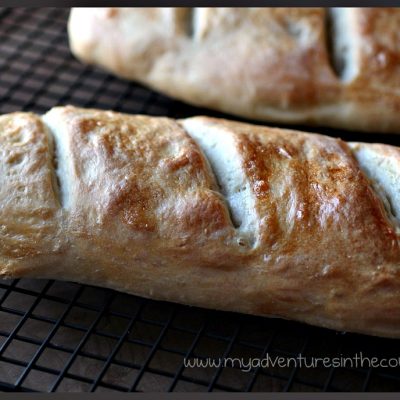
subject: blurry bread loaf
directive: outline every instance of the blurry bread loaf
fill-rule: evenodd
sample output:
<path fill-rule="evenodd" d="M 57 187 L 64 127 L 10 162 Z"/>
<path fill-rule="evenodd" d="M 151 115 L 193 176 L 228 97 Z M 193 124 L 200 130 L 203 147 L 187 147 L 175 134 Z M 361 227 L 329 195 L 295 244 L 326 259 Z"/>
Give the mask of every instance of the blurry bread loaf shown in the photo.
<path fill-rule="evenodd" d="M 180 8 L 104 8 L 77 8 L 72 10 L 69 22 L 70 49 L 82 61 L 100 66 L 121 77 L 138 81 L 170 96 L 193 104 L 253 119 L 293 124 L 308 124 L 376 132 L 400 132 L 400 9 L 370 8 Z"/>

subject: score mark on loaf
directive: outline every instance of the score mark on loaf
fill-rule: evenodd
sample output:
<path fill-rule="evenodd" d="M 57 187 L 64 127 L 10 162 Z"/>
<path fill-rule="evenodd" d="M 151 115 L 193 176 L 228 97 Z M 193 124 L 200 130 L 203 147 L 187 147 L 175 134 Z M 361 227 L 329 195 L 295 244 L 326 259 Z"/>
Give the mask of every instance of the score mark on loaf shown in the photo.
<path fill-rule="evenodd" d="M 400 148 L 377 144 L 349 143 L 325 136 L 204 117 L 194 117 L 182 120 L 68 107 L 54 108 L 42 117 L 31 113 L 15 113 L 0 116 L 0 274 L 5 277 L 29 277 L 62 279 L 107 287 L 142 296 L 210 308 L 292 319 L 330 328 L 400 338 L 400 253 L 398 235 L 400 208 Z"/>

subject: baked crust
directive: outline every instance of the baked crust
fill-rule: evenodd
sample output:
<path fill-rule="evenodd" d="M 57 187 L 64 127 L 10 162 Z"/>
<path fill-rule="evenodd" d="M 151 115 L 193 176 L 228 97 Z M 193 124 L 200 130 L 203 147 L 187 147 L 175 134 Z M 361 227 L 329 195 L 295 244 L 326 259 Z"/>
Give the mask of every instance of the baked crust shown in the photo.
<path fill-rule="evenodd" d="M 400 149 L 390 146 L 346 143 L 330 137 L 204 117 L 194 117 L 179 121 L 166 118 L 124 115 L 114 112 L 68 107 L 53 108 L 42 118 L 28 113 L 16 113 L 0 117 L 1 221 L 0 274 L 5 277 L 34 277 L 69 280 L 106 287 L 147 297 L 211 308 L 292 319 L 330 328 L 400 338 L 400 254 L 398 238 L 398 217 L 387 212 L 386 201 L 399 204 L 400 182 L 397 175 L 391 182 L 396 191 L 387 191 L 386 178 L 399 168 Z M 222 163 L 230 157 L 236 168 L 220 174 Z M 378 161 L 368 161 L 361 149 L 367 149 Z M 235 209 L 234 195 L 241 196 L 241 209 Z M 215 158 L 210 156 L 215 149 L 223 149 Z"/>
<path fill-rule="evenodd" d="M 330 11 L 320 8 L 237 8 L 153 9 L 149 8 L 119 9 L 115 8 L 97 9 L 72 9 L 69 24 L 70 49 L 82 61 L 98 65 L 119 76 L 141 82 L 168 95 L 192 104 L 254 119 L 287 123 L 319 125 L 376 132 L 400 132 L 399 114 L 400 110 L 400 75 L 398 26 L 400 22 L 400 9 L 347 8 L 336 19 L 340 32 L 331 34 L 327 23 Z M 351 72 L 349 78 L 341 76 L 342 71 L 335 71 L 335 57 L 343 57 Z M 344 41 L 342 56 L 336 54 L 329 44 Z"/>
<path fill-rule="evenodd" d="M 13 113 L 6 115 L 0 116 L 0 221 L 1 250 L 0 252 L 1 268 L 12 274 L 14 270 L 19 273 L 25 269 L 34 268 L 39 264 L 49 268 L 52 262 L 64 251 L 65 242 L 62 235 L 56 180 L 52 164 L 52 139 L 39 116 L 29 113 Z"/>

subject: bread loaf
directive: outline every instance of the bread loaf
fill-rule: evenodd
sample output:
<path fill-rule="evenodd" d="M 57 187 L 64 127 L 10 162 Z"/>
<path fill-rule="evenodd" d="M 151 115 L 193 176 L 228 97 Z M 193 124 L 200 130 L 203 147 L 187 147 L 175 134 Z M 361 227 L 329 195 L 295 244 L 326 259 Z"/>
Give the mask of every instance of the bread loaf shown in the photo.
<path fill-rule="evenodd" d="M 399 245 L 400 185 L 400 148 L 384 145 L 348 143 L 330 137 L 204 117 L 194 117 L 181 120 L 68 107 L 53 108 L 42 117 L 27 112 L 0 116 L 0 276 L 14 278 L 21 277 L 63 279 L 106 287 L 146 297 L 223 310 L 292 319 L 329 328 L 400 338 L 400 254 Z"/>
<path fill-rule="evenodd" d="M 400 9 L 371 8 L 198 8 L 92 9 L 78 8 L 72 10 L 69 23 L 70 45 L 73 53 L 82 61 L 100 66 L 121 77 L 138 81 L 170 96 L 193 104 L 253 119 L 285 123 L 308 124 L 376 132 L 400 132 Z"/>

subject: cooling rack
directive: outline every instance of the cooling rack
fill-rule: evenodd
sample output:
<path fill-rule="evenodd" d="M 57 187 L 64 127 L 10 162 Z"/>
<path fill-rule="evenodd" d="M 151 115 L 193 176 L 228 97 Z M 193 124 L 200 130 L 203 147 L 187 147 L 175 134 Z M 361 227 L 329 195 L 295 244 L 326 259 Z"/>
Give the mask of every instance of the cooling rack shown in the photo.
<path fill-rule="evenodd" d="M 184 359 L 193 357 L 204 358 L 234 357 L 244 359 L 269 357 L 351 357 L 358 353 L 368 357 L 389 358 L 400 357 L 400 341 L 336 332 L 288 321 L 220 312 L 148 300 L 103 289 L 63 281 L 25 280 L 0 280 L 0 390 L 5 391 L 301 391 L 400 391 L 400 368 L 345 367 L 341 368 L 267 367 L 255 366 L 245 373 L 238 366 L 185 368 Z M 68 49 L 66 25 L 69 10 L 44 8 L 38 9 L 0 9 L 0 114 L 24 109 L 41 113 L 56 105 L 67 104 L 136 113 L 182 117 L 199 114 L 223 115 L 213 112 L 195 108 L 167 98 L 138 85 L 117 79 L 95 68 L 82 65 L 72 57 Z M 376 141 L 399 144 L 396 136 L 352 133 L 321 129 L 317 131 L 351 140 Z"/>

